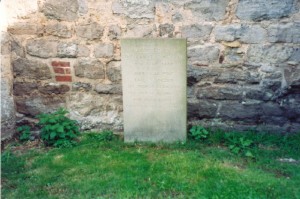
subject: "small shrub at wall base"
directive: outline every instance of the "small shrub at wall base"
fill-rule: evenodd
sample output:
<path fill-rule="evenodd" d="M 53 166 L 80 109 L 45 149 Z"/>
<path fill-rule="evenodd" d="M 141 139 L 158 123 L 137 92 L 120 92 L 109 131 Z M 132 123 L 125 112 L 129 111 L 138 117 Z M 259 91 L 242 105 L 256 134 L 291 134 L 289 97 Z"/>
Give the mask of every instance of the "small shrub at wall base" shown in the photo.
<path fill-rule="evenodd" d="M 208 138 L 209 134 L 209 133 L 204 127 L 200 126 L 192 126 L 192 127 L 189 132 L 190 132 L 191 137 L 196 140 L 203 140 Z"/>
<path fill-rule="evenodd" d="M 88 133 L 87 135 L 88 137 L 97 141 L 103 142 L 112 141 L 114 137 L 113 132 L 109 130 L 105 130 L 99 133 Z"/>
<path fill-rule="evenodd" d="M 39 121 L 38 125 L 41 126 L 41 138 L 47 146 L 64 147 L 69 147 L 73 146 L 77 143 L 74 139 L 80 134 L 78 125 L 76 121 L 72 120 L 65 116 L 65 115 L 69 112 L 62 108 L 61 108 L 59 110 L 53 113 L 45 114 L 41 114 L 36 117 L 40 120 Z"/>
<path fill-rule="evenodd" d="M 226 143 L 233 154 L 241 154 L 247 157 L 254 158 L 254 156 L 250 150 L 254 143 L 253 140 L 249 139 L 246 138 L 236 133 L 234 134 L 229 133 L 225 134 Z"/>
<path fill-rule="evenodd" d="M 19 127 L 18 126 L 17 130 L 20 134 L 20 138 L 19 136 L 20 141 L 26 141 L 30 140 L 30 138 L 31 134 L 30 129 L 31 131 L 30 126 L 26 125 L 24 125 Z"/>

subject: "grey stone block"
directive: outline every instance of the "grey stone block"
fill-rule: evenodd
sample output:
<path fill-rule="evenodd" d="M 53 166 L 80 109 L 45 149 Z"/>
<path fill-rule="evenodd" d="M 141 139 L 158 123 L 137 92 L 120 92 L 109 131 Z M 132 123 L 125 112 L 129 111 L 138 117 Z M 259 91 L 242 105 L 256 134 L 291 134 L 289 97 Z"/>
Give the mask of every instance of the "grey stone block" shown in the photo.
<path fill-rule="evenodd" d="M 229 0 L 213 0 L 215 1 L 207 0 L 192 0 L 191 2 L 187 2 L 184 6 L 186 9 L 190 9 L 195 16 L 207 21 L 217 21 L 221 20 L 225 17 L 226 9 L 227 5 L 228 7 Z"/>
<path fill-rule="evenodd" d="M 112 4 L 112 10 L 114 14 L 123 14 L 128 17 L 131 18 L 146 18 L 153 19 L 154 17 L 155 3 L 156 2 L 147 0 L 145 1 L 132 1 L 121 0 L 117 1 L 114 1 Z"/>
<path fill-rule="evenodd" d="M 95 45 L 94 49 L 94 53 L 95 57 L 100 58 L 108 58 L 113 56 L 114 54 L 114 47 L 112 43 L 103 43 Z"/>
<path fill-rule="evenodd" d="M 15 132 L 15 121 L 16 123 L 15 114 L 15 105 L 14 100 L 12 94 L 12 87 L 11 80 L 8 78 L 3 78 L 2 76 L 1 81 L 1 140 L 4 140 L 12 136 Z"/>
<path fill-rule="evenodd" d="M 194 25 L 184 26 L 182 28 L 182 37 L 187 38 L 195 38 L 199 39 L 206 40 L 209 38 L 212 31 L 212 27 L 211 25 L 207 25 L 193 24 Z"/>
<path fill-rule="evenodd" d="M 210 86 L 208 87 L 204 87 L 196 88 L 196 95 L 198 99 L 205 99 L 224 100 L 241 100 L 243 97 L 243 92 L 241 88 L 237 86 L 230 86 L 224 87 L 214 86 Z"/>
<path fill-rule="evenodd" d="M 197 46 L 189 47 L 187 53 L 189 62 L 211 63 L 217 61 L 219 58 L 220 51 L 218 46 L 216 45 L 210 45 L 208 46 Z"/>
<path fill-rule="evenodd" d="M 82 90 L 85 91 L 89 91 L 93 88 L 92 87 L 90 83 L 77 82 L 74 82 L 73 84 L 72 82 L 72 91 L 78 91 Z"/>
<path fill-rule="evenodd" d="M 47 1 L 43 4 L 42 11 L 45 15 L 47 17 L 51 19 L 54 19 L 66 21 L 76 21 L 78 17 L 78 15 L 77 15 L 79 7 L 78 0 L 59 0 L 61 1 L 53 0 L 45 0 Z"/>
<path fill-rule="evenodd" d="M 76 28 L 76 32 L 77 36 L 88 39 L 92 40 L 97 39 L 101 39 L 101 38 L 103 35 L 104 27 L 95 22 L 91 22 L 93 23 L 85 24 L 79 24 Z"/>
<path fill-rule="evenodd" d="M 100 94 L 122 94 L 122 86 L 119 84 L 115 85 L 117 84 L 97 84 L 95 87 L 95 91 Z"/>
<path fill-rule="evenodd" d="M 159 35 L 162 36 L 167 35 L 169 37 L 173 37 L 173 33 L 175 29 L 174 25 L 173 24 L 169 24 L 168 23 L 164 24 L 160 24 L 158 28 L 159 30 Z"/>
<path fill-rule="evenodd" d="M 90 49 L 85 45 L 78 45 L 78 52 L 77 56 L 80 57 L 89 57 L 90 53 Z"/>
<path fill-rule="evenodd" d="M 109 31 L 108 36 L 110 40 L 112 40 L 119 39 L 122 33 L 122 32 L 121 28 L 117 25 L 113 25 L 109 27 Z"/>
<path fill-rule="evenodd" d="M 104 74 L 105 74 L 104 70 L 104 66 L 103 63 L 96 59 L 82 58 L 81 57 L 75 65 L 74 64 L 75 75 L 79 77 L 83 77 L 91 79 L 104 79 Z"/>
<path fill-rule="evenodd" d="M 107 68 L 106 73 L 109 80 L 113 82 L 120 82 L 122 80 L 121 69 L 121 62 L 117 61 L 111 61 L 110 63 L 109 61 Z"/>
<path fill-rule="evenodd" d="M 265 41 L 266 39 L 267 33 L 265 29 L 258 25 L 235 24 L 234 24 L 230 25 L 226 25 L 218 26 L 217 25 L 214 31 L 215 33 L 215 37 L 216 41 L 230 41 L 239 40 L 244 43 L 260 43 Z"/>
<path fill-rule="evenodd" d="M 289 23 L 287 24 L 273 24 L 268 27 L 268 41 L 274 43 L 274 42 L 279 43 L 300 43 L 300 23 Z"/>
<path fill-rule="evenodd" d="M 242 20 L 248 20 L 259 21 L 263 20 L 276 19 L 289 16 L 292 13 L 294 5 L 294 0 L 269 0 L 265 1 L 259 0 L 240 0 L 238 4 L 236 12 L 236 16 Z"/>
<path fill-rule="evenodd" d="M 34 56 L 42 58 L 47 58 L 56 57 L 57 55 L 57 51 L 58 43 L 57 41 L 42 39 L 38 39 L 36 40 L 35 39 L 27 41 L 26 49 L 28 54 Z"/>
<path fill-rule="evenodd" d="M 63 58 L 67 57 L 68 58 L 73 58 L 77 57 L 78 51 L 78 45 L 74 43 L 59 43 L 57 51 L 57 56 Z"/>
<path fill-rule="evenodd" d="M 251 63 L 267 63 L 269 64 L 282 63 L 288 60 L 294 52 L 294 48 L 290 46 L 280 45 L 263 45 L 257 44 L 259 45 L 251 45 L 247 53 L 248 61 Z"/>
<path fill-rule="evenodd" d="M 15 76 L 31 78 L 31 79 L 42 80 L 51 79 L 51 73 L 49 67 L 45 64 L 41 62 L 29 60 L 24 58 L 18 58 L 12 62 L 13 70 Z"/>
<path fill-rule="evenodd" d="M 66 38 L 68 38 L 72 37 L 72 29 L 68 27 L 68 26 L 61 23 L 56 23 L 54 24 L 50 24 L 46 25 L 45 30 L 46 33 L 50 35 Z"/>

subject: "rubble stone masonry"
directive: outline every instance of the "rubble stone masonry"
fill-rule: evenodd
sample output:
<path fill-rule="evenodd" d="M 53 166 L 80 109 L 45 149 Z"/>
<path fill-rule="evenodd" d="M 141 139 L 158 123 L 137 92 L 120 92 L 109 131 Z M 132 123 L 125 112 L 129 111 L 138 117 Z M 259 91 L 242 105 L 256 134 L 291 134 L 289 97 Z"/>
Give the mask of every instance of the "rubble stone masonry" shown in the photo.
<path fill-rule="evenodd" d="M 188 46 L 187 52 L 188 62 L 187 68 L 188 100 L 188 124 L 199 124 L 209 127 L 243 130 L 253 129 L 284 133 L 300 132 L 300 2 L 295 0 L 135 0 L 41 0 L 37 3 L 38 10 L 22 17 L 7 27 L 6 36 L 1 38 L 1 75 L 6 77 L 1 79 L 1 93 L 9 93 L 1 96 L 2 136 L 12 134 L 15 127 L 12 123 L 16 121 L 18 125 L 34 121 L 34 117 L 40 113 L 53 111 L 60 107 L 66 107 L 70 112 L 70 117 L 79 121 L 82 130 L 109 129 L 123 131 L 123 115 L 121 73 L 120 38 L 187 38 Z"/>

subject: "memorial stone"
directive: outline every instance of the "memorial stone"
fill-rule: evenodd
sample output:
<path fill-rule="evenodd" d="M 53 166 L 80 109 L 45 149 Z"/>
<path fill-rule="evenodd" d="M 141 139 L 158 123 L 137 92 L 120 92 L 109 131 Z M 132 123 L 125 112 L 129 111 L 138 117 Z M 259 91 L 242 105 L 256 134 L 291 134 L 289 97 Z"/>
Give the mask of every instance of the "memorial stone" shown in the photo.
<path fill-rule="evenodd" d="M 125 142 L 143 141 L 150 142 L 173 142 L 186 140 L 187 107 L 186 92 L 186 39 L 121 39 L 121 46 L 123 96 L 124 116 L 124 132 Z"/>

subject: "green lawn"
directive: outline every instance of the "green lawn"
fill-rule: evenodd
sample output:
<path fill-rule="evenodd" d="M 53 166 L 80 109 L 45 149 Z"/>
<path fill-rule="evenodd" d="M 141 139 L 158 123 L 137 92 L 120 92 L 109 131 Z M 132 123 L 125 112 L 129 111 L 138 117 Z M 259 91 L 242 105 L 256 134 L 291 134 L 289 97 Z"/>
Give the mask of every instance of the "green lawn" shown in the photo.
<path fill-rule="evenodd" d="M 165 144 L 124 144 L 119 138 L 109 142 L 100 142 L 88 136 L 83 136 L 81 142 L 73 148 L 54 148 L 50 149 L 38 148 L 27 150 L 15 150 L 19 147 L 10 146 L 2 155 L 2 174 L 1 179 L 2 183 L 2 198 L 28 198 L 32 199 L 53 198 L 185 198 L 257 198 L 261 199 L 266 198 L 270 199 L 277 198 L 300 198 L 300 163 L 279 162 L 278 158 L 291 158 L 300 161 L 300 135 L 287 138 L 278 136 L 269 137 L 263 136 L 252 137 L 253 141 L 261 142 L 251 149 L 256 158 L 247 158 L 241 155 L 232 154 L 217 135 L 204 142 L 198 141 L 191 141 L 169 145 Z"/>

